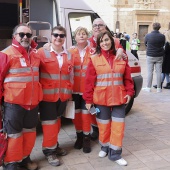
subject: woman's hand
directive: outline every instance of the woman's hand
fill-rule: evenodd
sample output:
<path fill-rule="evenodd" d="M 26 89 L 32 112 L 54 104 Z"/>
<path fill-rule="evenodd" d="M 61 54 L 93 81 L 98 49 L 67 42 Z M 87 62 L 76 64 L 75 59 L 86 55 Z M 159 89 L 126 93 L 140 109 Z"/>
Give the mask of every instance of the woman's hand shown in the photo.
<path fill-rule="evenodd" d="M 128 99 L 127 100 L 125 104 L 128 104 L 130 102 L 131 98 L 131 96 L 130 95 L 126 95 L 124 98 Z"/>
<path fill-rule="evenodd" d="M 123 59 L 126 60 L 127 59 L 127 55 L 124 53 L 122 48 L 118 48 L 118 51 L 117 49 L 115 60 L 119 60 Z"/>
<path fill-rule="evenodd" d="M 87 109 L 89 111 L 92 105 L 93 104 L 86 104 L 85 106 Z"/>

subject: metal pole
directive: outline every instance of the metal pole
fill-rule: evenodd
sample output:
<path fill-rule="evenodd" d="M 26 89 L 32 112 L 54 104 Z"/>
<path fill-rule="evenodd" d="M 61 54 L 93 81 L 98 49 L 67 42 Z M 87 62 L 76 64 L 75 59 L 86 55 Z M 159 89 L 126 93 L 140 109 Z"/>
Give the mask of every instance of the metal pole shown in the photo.
<path fill-rule="evenodd" d="M 19 1 L 20 13 L 20 23 L 22 23 L 22 0 Z"/>

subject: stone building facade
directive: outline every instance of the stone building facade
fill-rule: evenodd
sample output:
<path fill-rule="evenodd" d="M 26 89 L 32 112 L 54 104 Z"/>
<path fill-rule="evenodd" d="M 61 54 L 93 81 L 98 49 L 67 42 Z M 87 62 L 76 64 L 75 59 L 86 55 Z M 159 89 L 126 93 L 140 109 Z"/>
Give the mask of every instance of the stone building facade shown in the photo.
<path fill-rule="evenodd" d="M 127 32 L 130 36 L 135 32 L 137 33 L 139 38 L 141 41 L 141 45 L 140 50 L 144 50 L 145 49 L 144 42 L 144 38 L 147 33 L 152 31 L 152 23 L 155 22 L 159 22 L 161 23 L 161 27 L 160 32 L 164 33 L 166 30 L 170 29 L 170 0 L 97 0 L 98 6 L 101 6 L 96 10 L 99 14 L 105 21 L 113 31 L 114 32 Z M 110 6 L 111 8 L 113 10 L 110 10 Z M 105 4 L 107 5 L 102 5 Z M 109 10 L 106 9 L 108 8 Z M 95 7 L 96 8 L 96 4 Z"/>

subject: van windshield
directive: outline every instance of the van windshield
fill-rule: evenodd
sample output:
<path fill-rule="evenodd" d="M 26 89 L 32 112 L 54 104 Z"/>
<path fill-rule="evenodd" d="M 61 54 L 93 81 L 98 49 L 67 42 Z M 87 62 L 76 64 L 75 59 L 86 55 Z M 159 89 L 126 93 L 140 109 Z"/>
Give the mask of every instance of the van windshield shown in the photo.
<path fill-rule="evenodd" d="M 75 31 L 79 26 L 87 28 L 87 29 L 89 33 L 89 37 L 93 36 L 92 35 L 92 23 L 94 19 L 99 18 L 100 18 L 97 13 L 83 13 L 77 12 L 79 13 L 74 12 L 70 12 L 68 16 L 70 25 L 72 40 L 72 45 L 75 45 L 76 44 L 74 36 Z M 109 28 L 107 26 L 106 29 L 110 32 Z"/>
<path fill-rule="evenodd" d="M 85 13 L 69 13 L 69 19 L 71 31 L 72 40 L 72 44 L 75 45 L 76 41 L 75 43 L 74 35 L 75 31 L 79 26 L 87 28 L 87 29 L 89 33 L 89 38 L 92 34 L 92 17 L 91 15 L 93 14 Z"/>

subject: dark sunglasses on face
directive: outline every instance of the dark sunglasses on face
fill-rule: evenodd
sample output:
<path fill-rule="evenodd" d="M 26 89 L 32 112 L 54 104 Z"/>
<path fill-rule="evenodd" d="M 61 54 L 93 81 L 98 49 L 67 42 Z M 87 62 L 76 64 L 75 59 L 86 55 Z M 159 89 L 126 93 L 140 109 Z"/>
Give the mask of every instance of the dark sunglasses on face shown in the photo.
<path fill-rule="evenodd" d="M 56 39 L 59 35 L 60 38 L 63 38 L 67 35 L 63 34 L 53 33 L 52 34 Z"/>
<path fill-rule="evenodd" d="M 19 32 L 21 33 L 17 33 L 15 34 L 19 34 L 20 38 L 24 38 L 25 34 L 27 38 L 31 38 L 32 36 L 32 34 L 31 33 L 27 33 Z"/>

